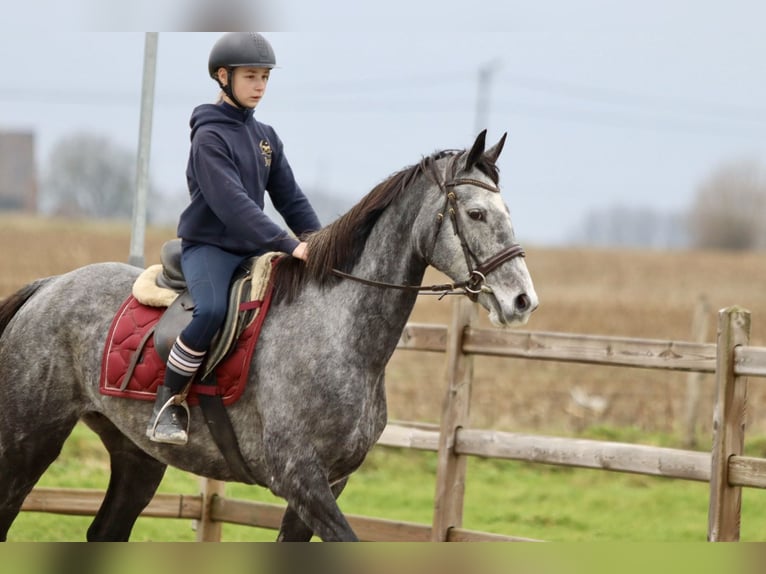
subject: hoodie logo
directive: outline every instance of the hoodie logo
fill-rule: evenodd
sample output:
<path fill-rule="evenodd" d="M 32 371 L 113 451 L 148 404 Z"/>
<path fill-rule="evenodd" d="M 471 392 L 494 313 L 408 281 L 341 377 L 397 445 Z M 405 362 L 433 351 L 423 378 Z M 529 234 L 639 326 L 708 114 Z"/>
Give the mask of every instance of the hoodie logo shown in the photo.
<path fill-rule="evenodd" d="M 265 167 L 270 167 L 271 163 L 272 155 L 272 150 L 269 142 L 265 139 L 261 140 L 259 145 L 264 162 Z"/>

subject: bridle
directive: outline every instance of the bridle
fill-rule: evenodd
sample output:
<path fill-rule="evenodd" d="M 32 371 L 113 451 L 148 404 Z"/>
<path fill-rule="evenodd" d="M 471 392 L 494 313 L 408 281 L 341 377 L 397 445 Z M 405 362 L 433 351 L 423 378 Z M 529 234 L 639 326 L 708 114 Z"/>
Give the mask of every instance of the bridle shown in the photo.
<path fill-rule="evenodd" d="M 469 246 L 462 231 L 454 188 L 463 185 L 477 186 L 495 193 L 500 193 L 500 188 L 474 178 L 456 178 L 458 155 L 452 155 L 445 171 L 449 175 L 449 179 L 442 180 L 435 161 L 421 162 L 422 170 L 437 186 L 445 196 L 445 205 L 437 215 L 437 226 L 434 233 L 434 242 L 441 230 L 446 214 L 450 219 L 454 233 L 459 239 L 469 273 L 467 279 L 456 283 L 429 285 L 405 285 L 382 282 L 358 277 L 333 268 L 333 273 L 340 277 L 353 280 L 367 285 L 400 290 L 416 291 L 422 294 L 438 294 L 442 297 L 446 295 L 465 295 L 473 301 L 477 300 L 479 294 L 483 291 L 491 292 L 491 288 L 486 283 L 486 276 L 506 262 L 517 257 L 525 257 L 524 249 L 519 244 L 515 243 L 481 263 Z"/>

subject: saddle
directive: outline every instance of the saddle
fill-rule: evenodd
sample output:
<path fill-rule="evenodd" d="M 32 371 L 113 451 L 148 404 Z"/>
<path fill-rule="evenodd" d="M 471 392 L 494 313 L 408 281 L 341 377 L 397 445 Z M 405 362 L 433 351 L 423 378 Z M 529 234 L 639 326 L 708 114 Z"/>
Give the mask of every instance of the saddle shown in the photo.
<path fill-rule="evenodd" d="M 212 436 L 233 471 L 242 482 L 254 484 L 256 480 L 244 459 L 217 385 L 216 369 L 236 347 L 238 339 L 258 317 L 257 333 L 268 306 L 270 285 L 269 277 L 273 266 L 282 253 L 269 253 L 245 261 L 235 273 L 229 292 L 228 310 L 223 324 L 214 338 L 192 386 Z M 166 241 L 159 256 L 162 263 L 148 267 L 134 283 L 132 293 L 138 302 L 148 306 L 167 307 L 152 330 L 147 331 L 132 361 L 139 361 L 142 349 L 149 337 L 153 337 L 154 349 L 164 364 L 178 336 L 191 320 L 194 303 L 187 289 L 181 266 L 181 239 Z M 123 386 L 131 379 L 131 365 L 124 379 Z"/>
<path fill-rule="evenodd" d="M 222 326 L 214 338 L 196 379 L 204 384 L 214 372 L 215 368 L 225 359 L 242 333 L 253 321 L 261 304 L 273 257 L 267 255 L 247 259 L 235 272 L 229 292 L 229 300 L 226 317 Z M 155 274 L 155 283 L 158 288 L 173 291 L 177 295 L 168 306 L 154 329 L 154 348 L 163 362 L 167 362 L 172 347 L 180 333 L 191 321 L 194 304 L 191 295 L 187 289 L 181 266 L 181 239 L 175 239 L 166 242 L 162 247 L 160 255 L 161 267 Z M 138 280 L 134 286 L 134 296 L 141 302 L 140 284 Z"/>

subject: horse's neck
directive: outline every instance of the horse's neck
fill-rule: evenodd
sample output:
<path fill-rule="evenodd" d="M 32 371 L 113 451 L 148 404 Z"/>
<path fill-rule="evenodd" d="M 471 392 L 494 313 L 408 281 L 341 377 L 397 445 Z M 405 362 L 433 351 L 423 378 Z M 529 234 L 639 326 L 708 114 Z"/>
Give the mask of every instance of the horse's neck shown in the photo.
<path fill-rule="evenodd" d="M 401 285 L 419 285 L 423 280 L 426 264 L 415 251 L 416 220 L 419 206 L 410 206 L 405 198 L 389 206 L 379 219 L 366 242 L 363 253 L 350 273 L 361 278 Z M 395 347 L 414 306 L 417 296 L 416 292 L 367 285 L 344 278 L 338 286 L 338 293 L 348 312 L 349 320 L 355 323 L 355 332 L 371 333 L 375 336 L 355 341 L 355 345 L 370 345 L 369 353 L 383 352 L 386 362 Z M 415 194 L 408 194 L 411 202 Z"/>
<path fill-rule="evenodd" d="M 418 243 L 416 236 L 418 232 L 416 223 L 418 210 L 416 206 L 411 208 L 407 202 L 401 200 L 392 205 L 383 213 L 371 232 L 359 261 L 352 271 L 355 275 L 388 283 L 403 285 L 412 285 L 421 283 L 425 271 L 426 265 L 423 259 L 415 250 Z M 384 298 L 389 298 L 393 294 L 401 294 L 402 291 L 377 288 L 377 292 Z M 411 199 L 414 194 L 409 194 Z"/>

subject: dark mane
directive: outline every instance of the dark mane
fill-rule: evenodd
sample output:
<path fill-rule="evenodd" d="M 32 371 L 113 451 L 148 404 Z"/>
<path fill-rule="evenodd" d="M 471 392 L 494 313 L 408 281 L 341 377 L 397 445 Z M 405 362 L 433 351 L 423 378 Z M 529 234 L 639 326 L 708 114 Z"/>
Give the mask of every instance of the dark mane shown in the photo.
<path fill-rule="evenodd" d="M 308 244 L 309 257 L 306 264 L 289 256 L 281 260 L 275 269 L 274 285 L 274 301 L 292 300 L 308 279 L 323 285 L 338 279 L 331 270 L 350 271 L 356 263 L 375 224 L 385 209 L 420 176 L 428 173 L 432 163 L 447 156 L 463 153 L 455 150 L 443 150 L 423 158 L 420 162 L 398 171 L 377 185 L 357 204 L 331 224 L 305 238 Z M 498 167 L 483 156 L 475 167 L 498 184 Z"/>

